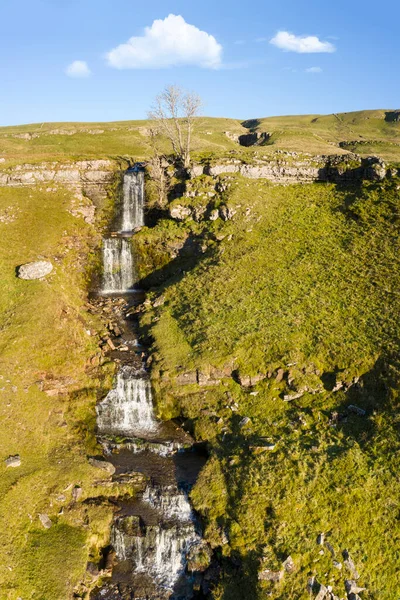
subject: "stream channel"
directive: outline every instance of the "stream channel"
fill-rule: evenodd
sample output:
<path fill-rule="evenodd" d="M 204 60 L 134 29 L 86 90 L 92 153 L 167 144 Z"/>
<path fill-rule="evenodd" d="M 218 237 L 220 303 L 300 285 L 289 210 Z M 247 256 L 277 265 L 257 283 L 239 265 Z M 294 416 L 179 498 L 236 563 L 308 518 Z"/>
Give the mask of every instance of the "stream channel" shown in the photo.
<path fill-rule="evenodd" d="M 155 416 L 152 387 L 145 365 L 146 349 L 141 346 L 138 337 L 138 324 L 135 309 L 143 300 L 144 294 L 138 288 L 132 237 L 145 222 L 145 182 L 143 165 L 137 164 L 124 173 L 122 204 L 115 231 L 103 240 L 103 273 L 102 290 L 97 300 L 100 304 L 111 301 L 112 317 L 117 323 L 114 329 L 115 336 L 109 356 L 117 363 L 118 368 L 113 388 L 97 406 L 97 434 L 105 459 L 114 466 L 113 480 L 121 484 L 134 486 L 135 495 L 115 499 L 116 508 L 111 533 L 108 554 L 113 556 L 111 577 L 92 593 L 91 600 L 184 600 L 203 597 L 204 583 L 202 575 L 193 568 L 197 555 L 201 555 L 205 547 L 201 534 L 201 526 L 190 504 L 189 492 L 206 460 L 206 454 L 183 429 L 173 422 L 160 422 Z"/>

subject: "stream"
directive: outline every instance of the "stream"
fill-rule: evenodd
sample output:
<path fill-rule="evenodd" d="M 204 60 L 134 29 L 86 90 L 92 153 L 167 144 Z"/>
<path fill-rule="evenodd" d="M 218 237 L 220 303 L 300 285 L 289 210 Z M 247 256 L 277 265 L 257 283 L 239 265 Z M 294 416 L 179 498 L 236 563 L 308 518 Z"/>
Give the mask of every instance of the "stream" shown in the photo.
<path fill-rule="evenodd" d="M 90 594 L 92 600 L 185 600 L 202 597 L 201 573 L 189 570 L 196 562 L 196 554 L 200 555 L 204 550 L 200 524 L 190 504 L 189 493 L 206 461 L 205 451 L 195 445 L 192 438 L 174 422 L 160 422 L 155 415 L 151 383 L 145 366 L 146 350 L 140 344 L 137 333 L 138 326 L 134 308 L 143 301 L 143 293 L 138 288 L 133 247 L 131 238 L 145 222 L 145 191 L 143 166 L 138 164 L 124 173 L 122 206 L 119 218 L 118 230 L 103 240 L 103 279 L 99 303 L 111 302 L 112 318 L 117 324 L 110 354 L 119 367 L 113 387 L 96 408 L 98 441 L 102 445 L 104 457 L 115 466 L 114 482 L 132 482 L 140 473 L 143 483 L 137 487 L 134 497 L 115 498 L 116 509 L 111 532 L 108 554 L 113 557 L 111 577 Z"/>

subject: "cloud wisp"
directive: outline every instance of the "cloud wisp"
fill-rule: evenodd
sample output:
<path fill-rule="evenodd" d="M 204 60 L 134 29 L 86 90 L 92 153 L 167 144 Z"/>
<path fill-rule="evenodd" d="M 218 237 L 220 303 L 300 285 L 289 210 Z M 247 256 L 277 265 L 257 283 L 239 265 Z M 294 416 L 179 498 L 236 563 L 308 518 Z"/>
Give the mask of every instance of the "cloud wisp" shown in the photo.
<path fill-rule="evenodd" d="M 182 16 L 170 14 L 163 20 L 155 20 L 150 27 L 146 27 L 142 36 L 131 37 L 126 43 L 121 44 L 107 53 L 106 58 L 109 66 L 119 69 L 158 69 L 179 66 L 196 66 L 204 68 L 218 69 L 222 63 L 222 47 L 212 35 L 186 22 Z"/>
<path fill-rule="evenodd" d="M 332 53 L 336 51 L 335 46 L 330 42 L 322 41 L 316 36 L 298 36 L 286 31 L 279 31 L 270 41 L 271 44 L 285 51 L 290 51 L 298 53 Z"/>
<path fill-rule="evenodd" d="M 74 78 L 86 78 L 90 76 L 91 72 L 86 62 L 79 60 L 75 60 L 67 66 L 65 72 L 69 77 Z"/>
<path fill-rule="evenodd" d="M 308 73 L 313 73 L 315 74 L 322 73 L 323 69 L 321 67 L 315 66 L 314 67 L 310 67 L 305 70 Z"/>

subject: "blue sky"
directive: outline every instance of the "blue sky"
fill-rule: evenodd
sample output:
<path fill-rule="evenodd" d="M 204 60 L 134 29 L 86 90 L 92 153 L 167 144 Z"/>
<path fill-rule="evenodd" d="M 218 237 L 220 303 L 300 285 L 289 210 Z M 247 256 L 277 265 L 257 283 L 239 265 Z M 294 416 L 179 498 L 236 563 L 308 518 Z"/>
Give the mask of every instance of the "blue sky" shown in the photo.
<path fill-rule="evenodd" d="M 397 18 L 398 3 L 390 0 L 382 8 L 367 0 L 336 0 L 335 4 L 320 0 L 249 0 L 240 3 L 230 0 L 173 1 L 49 0 L 0 0 L 0 125 L 6 125 L 47 121 L 103 121 L 145 118 L 154 97 L 166 85 L 172 83 L 197 92 L 204 100 L 204 114 L 244 119 L 272 115 L 339 112 L 371 108 L 400 108 L 400 79 L 397 66 L 400 47 Z"/>

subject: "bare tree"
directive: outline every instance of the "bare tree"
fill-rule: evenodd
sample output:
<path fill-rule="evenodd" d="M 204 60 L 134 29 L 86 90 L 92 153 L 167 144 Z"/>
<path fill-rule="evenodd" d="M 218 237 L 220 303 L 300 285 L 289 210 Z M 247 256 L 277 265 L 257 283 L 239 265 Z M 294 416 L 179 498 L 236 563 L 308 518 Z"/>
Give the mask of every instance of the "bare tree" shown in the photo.
<path fill-rule="evenodd" d="M 171 143 L 174 154 L 181 160 L 185 168 L 189 167 L 190 163 L 190 156 L 193 130 L 195 118 L 198 114 L 202 103 L 200 98 L 197 94 L 185 92 L 178 87 L 172 85 L 166 87 L 162 93 L 156 98 L 155 105 L 148 116 L 158 124 L 159 128 Z"/>
<path fill-rule="evenodd" d="M 150 157 L 148 161 L 150 169 L 151 178 L 154 184 L 158 198 L 158 203 L 161 207 L 165 205 L 168 189 L 168 181 L 166 175 L 165 168 L 168 164 L 166 158 L 160 149 L 160 145 L 159 140 L 160 134 L 158 130 L 154 128 L 150 128 L 148 138 L 149 136 Z"/>

